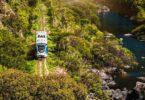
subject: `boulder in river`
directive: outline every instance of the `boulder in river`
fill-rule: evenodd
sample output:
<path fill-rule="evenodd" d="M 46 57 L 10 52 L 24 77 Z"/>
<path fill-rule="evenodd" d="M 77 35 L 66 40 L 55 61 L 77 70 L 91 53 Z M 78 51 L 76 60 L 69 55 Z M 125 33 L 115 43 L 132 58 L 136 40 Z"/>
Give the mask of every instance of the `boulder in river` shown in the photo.
<path fill-rule="evenodd" d="M 98 14 L 103 13 L 105 13 L 110 12 L 110 8 L 106 6 L 102 6 L 104 7 L 100 7 L 98 10 Z"/>
<path fill-rule="evenodd" d="M 140 80 L 145 82 L 145 77 L 138 77 L 139 80 L 140 78 Z"/>
<path fill-rule="evenodd" d="M 114 90 L 112 92 L 112 96 L 113 100 L 125 100 L 123 99 L 124 97 L 122 91 L 119 89 Z"/>
<path fill-rule="evenodd" d="M 145 87 L 145 83 L 141 82 L 137 81 L 139 82 L 136 82 L 136 86 L 135 89 L 139 92 L 144 91 Z"/>
<path fill-rule="evenodd" d="M 131 66 L 130 65 L 126 65 L 126 66 L 123 67 L 127 69 L 131 68 Z"/>
<path fill-rule="evenodd" d="M 133 35 L 129 33 L 128 33 L 123 35 L 126 37 L 129 37 Z"/>
<path fill-rule="evenodd" d="M 134 89 L 133 89 L 129 91 L 127 95 L 126 100 L 140 100 L 139 97 L 139 92 Z"/>
<path fill-rule="evenodd" d="M 141 59 L 145 59 L 144 55 L 143 57 L 142 55 Z"/>
<path fill-rule="evenodd" d="M 145 83 L 141 82 L 137 81 L 139 82 L 136 82 L 136 87 L 134 89 L 130 90 L 127 96 L 126 100 L 145 100 L 145 92 L 144 94 L 145 90 Z"/>

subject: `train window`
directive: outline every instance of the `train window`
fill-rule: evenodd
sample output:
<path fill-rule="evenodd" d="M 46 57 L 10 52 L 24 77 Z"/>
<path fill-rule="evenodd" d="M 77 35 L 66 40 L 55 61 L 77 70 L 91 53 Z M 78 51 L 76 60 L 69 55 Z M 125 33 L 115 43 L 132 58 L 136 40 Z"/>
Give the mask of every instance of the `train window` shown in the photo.
<path fill-rule="evenodd" d="M 38 51 L 41 53 L 45 52 L 45 45 L 38 45 Z"/>

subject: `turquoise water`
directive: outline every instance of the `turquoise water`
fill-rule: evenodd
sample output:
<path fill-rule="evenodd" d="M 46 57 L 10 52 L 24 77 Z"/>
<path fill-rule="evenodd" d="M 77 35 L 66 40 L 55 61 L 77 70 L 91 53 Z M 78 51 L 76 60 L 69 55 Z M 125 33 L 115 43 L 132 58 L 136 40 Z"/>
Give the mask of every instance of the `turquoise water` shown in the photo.
<path fill-rule="evenodd" d="M 105 30 L 115 33 L 126 33 L 130 31 L 134 26 L 132 21 L 128 20 L 130 19 L 124 17 L 117 13 L 113 12 L 104 12 L 106 13 L 100 14 L 100 18 L 102 25 L 102 29 Z"/>
<path fill-rule="evenodd" d="M 117 86 L 120 88 L 126 87 L 129 88 L 129 89 L 134 87 L 136 83 L 136 81 L 138 81 L 137 77 L 140 77 L 145 76 L 145 59 L 142 58 L 145 57 L 145 42 L 138 40 L 133 37 L 127 37 L 122 34 L 122 33 L 126 34 L 124 33 L 129 33 L 134 27 L 134 26 L 133 22 L 129 20 L 129 19 L 118 14 L 113 12 L 108 12 L 106 13 L 100 14 L 100 18 L 102 25 L 102 29 L 113 33 L 119 38 L 123 38 L 123 45 L 121 46 L 128 48 L 135 56 L 139 64 L 138 68 L 128 71 L 129 76 L 127 77 L 122 78 L 120 77 L 115 78 L 116 82 L 117 82 Z"/>
<path fill-rule="evenodd" d="M 125 47 L 129 49 L 129 50 L 133 52 L 136 58 L 139 63 L 139 67 L 133 71 L 131 72 L 130 73 L 131 76 L 134 76 L 139 77 L 145 75 L 145 59 L 142 58 L 145 57 L 145 42 L 141 41 L 138 40 L 132 37 L 128 37 L 122 36 L 120 37 L 123 38 L 123 47 Z"/>
<path fill-rule="evenodd" d="M 129 49 L 135 56 L 139 64 L 140 65 L 136 68 L 132 70 L 128 71 L 128 75 L 130 76 L 122 78 L 120 77 L 116 78 L 116 82 L 119 84 L 117 84 L 119 88 L 121 88 L 126 87 L 130 89 L 134 87 L 137 81 L 138 81 L 140 80 L 136 78 L 140 77 L 144 77 L 145 75 L 145 59 L 143 59 L 141 58 L 145 56 L 145 42 L 140 41 L 132 37 L 126 37 L 122 35 L 117 36 L 119 39 L 120 37 L 123 38 L 123 47 L 125 47 Z"/>

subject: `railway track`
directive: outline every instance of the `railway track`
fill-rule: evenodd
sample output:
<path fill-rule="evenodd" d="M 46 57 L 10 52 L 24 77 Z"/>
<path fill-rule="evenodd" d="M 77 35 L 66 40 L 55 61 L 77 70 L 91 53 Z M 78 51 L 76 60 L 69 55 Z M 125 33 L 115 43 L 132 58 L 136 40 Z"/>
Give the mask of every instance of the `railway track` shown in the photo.
<path fill-rule="evenodd" d="M 48 70 L 47 59 L 45 58 L 39 58 L 37 61 L 37 73 L 36 74 L 41 77 L 46 76 L 48 76 L 49 72 Z"/>
<path fill-rule="evenodd" d="M 48 76 L 49 72 L 48 69 L 47 58 L 38 58 L 36 67 L 37 69 L 36 70 L 36 74 L 41 77 Z M 42 8 L 40 7 L 39 10 L 39 11 L 41 14 L 40 19 L 39 17 L 38 21 L 40 24 L 40 29 L 38 30 L 44 31 L 48 33 L 50 32 L 47 32 L 47 17 L 46 19 L 47 13 L 47 7 L 43 4 L 44 3 L 40 1 L 42 0 L 37 1 L 39 2 L 39 6 L 42 6 L 44 7 Z"/>

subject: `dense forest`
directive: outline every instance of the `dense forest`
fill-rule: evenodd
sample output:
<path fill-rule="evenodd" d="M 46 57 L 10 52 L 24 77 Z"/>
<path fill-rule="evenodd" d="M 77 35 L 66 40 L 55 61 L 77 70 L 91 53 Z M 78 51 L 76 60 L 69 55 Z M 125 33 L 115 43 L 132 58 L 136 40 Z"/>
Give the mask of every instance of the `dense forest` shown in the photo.
<path fill-rule="evenodd" d="M 97 11 L 103 6 L 93 0 L 4 0 L 6 1 L 1 0 L 0 3 L 0 99 L 5 100 L 89 100 L 88 94 L 93 93 L 94 95 L 94 100 L 112 100 L 109 91 L 102 90 L 102 82 L 100 77 L 95 73 L 91 70 L 94 69 L 101 70 L 107 68 L 115 68 L 124 69 L 124 66 L 129 65 L 133 68 L 137 66 L 138 64 L 132 52 L 129 50 L 121 46 L 121 39 L 116 38 L 113 34 L 109 36 L 110 33 L 104 32 L 101 29 L 101 23 Z M 45 29 L 49 35 L 48 36 L 48 43 L 49 51 L 47 59 L 49 74 L 48 76 L 40 77 L 38 73 L 36 68 L 38 60 L 36 56 L 35 47 L 35 35 L 36 31 L 42 30 Z M 121 5 L 129 5 L 130 9 L 134 9 L 135 12 L 132 14 L 131 19 L 135 21 L 136 26 L 131 32 L 139 39 L 145 39 L 145 0 L 113 0 Z M 63 71 L 59 73 L 58 69 Z"/>

